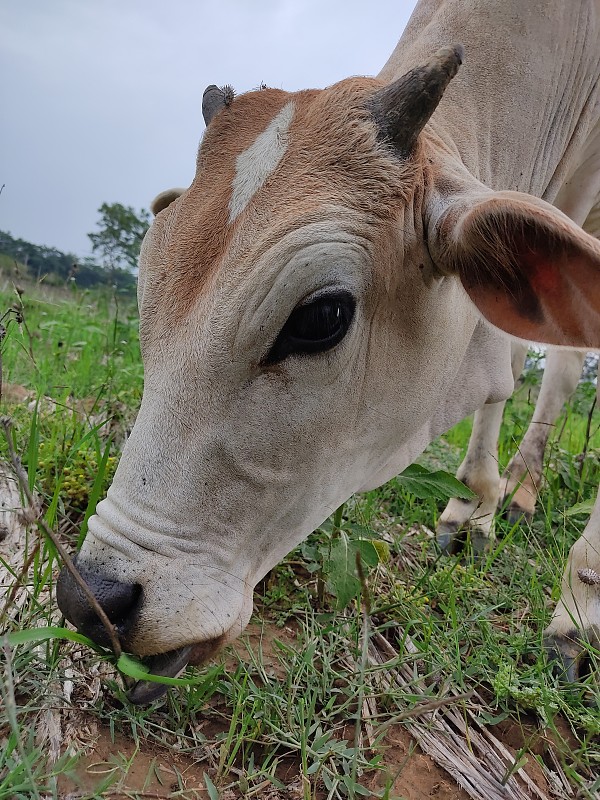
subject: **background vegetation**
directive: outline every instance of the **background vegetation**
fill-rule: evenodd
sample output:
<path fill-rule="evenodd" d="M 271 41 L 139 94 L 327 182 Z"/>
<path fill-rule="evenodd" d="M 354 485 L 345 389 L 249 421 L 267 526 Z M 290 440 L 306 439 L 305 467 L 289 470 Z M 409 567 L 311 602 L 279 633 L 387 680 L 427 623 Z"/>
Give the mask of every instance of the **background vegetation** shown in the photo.
<path fill-rule="evenodd" d="M 38 245 L 14 237 L 6 231 L 0 231 L 0 265 L 5 275 L 18 282 L 24 278 L 34 279 L 38 284 L 43 281 L 45 285 L 63 286 L 67 283 L 72 283 L 81 288 L 113 286 L 121 293 L 135 294 L 135 274 L 140 244 L 149 223 L 149 213 L 143 209 L 138 212 L 132 208 L 118 203 L 104 204 L 97 210 L 100 216 L 97 230 L 89 234 L 93 252 L 100 257 L 100 265 L 91 257 L 81 258 L 69 253 L 63 253 L 55 248 Z"/>

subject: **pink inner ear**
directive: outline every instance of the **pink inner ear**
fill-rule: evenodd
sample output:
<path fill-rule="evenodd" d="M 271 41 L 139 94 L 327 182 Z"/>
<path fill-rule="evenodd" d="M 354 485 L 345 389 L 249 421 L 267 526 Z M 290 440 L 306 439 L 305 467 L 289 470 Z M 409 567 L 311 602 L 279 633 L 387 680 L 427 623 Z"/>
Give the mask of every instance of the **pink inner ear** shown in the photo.
<path fill-rule="evenodd" d="M 572 247 L 566 247 L 562 250 L 557 247 L 555 252 L 543 253 L 538 256 L 530 255 L 534 263 L 530 280 L 532 289 L 539 296 L 546 319 L 551 320 L 567 341 L 561 343 L 594 348 L 600 347 L 600 260 L 589 256 L 585 251 L 578 251 Z"/>
<path fill-rule="evenodd" d="M 496 327 L 505 332 L 524 340 L 531 341 L 548 341 L 545 319 L 541 325 L 537 314 L 533 319 L 524 313 L 522 307 L 516 304 L 511 296 L 498 288 L 487 285 L 478 284 L 465 287 L 471 299 L 485 318 Z"/>
<path fill-rule="evenodd" d="M 457 273 L 466 291 L 484 316 L 496 327 L 523 340 L 584 349 L 600 349 L 600 242 L 580 228 L 559 211 L 541 200 L 519 192 L 490 192 L 481 198 L 468 196 L 449 206 L 436 223 L 432 240 L 434 258 L 449 272 Z"/>
<path fill-rule="evenodd" d="M 563 288 L 561 277 L 556 264 L 542 256 L 538 256 L 532 253 L 527 253 L 522 260 L 525 272 L 530 276 L 530 283 L 536 295 L 551 296 L 555 297 L 560 294 Z"/>
<path fill-rule="evenodd" d="M 507 272 L 504 280 L 500 280 L 497 272 L 488 272 L 474 281 L 463 280 L 463 284 L 473 301 L 485 317 L 495 326 L 519 338 L 543 343 L 589 349 L 600 348 L 600 265 L 584 253 L 554 242 L 548 249 L 540 247 L 536 252 L 525 246 L 516 260 L 519 266 L 515 272 Z"/>

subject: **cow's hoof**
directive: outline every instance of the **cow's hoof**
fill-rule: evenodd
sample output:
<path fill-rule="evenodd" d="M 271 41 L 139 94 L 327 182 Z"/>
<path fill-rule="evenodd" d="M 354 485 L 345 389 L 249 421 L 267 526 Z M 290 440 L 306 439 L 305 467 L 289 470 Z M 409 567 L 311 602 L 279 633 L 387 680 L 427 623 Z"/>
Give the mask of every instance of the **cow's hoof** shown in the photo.
<path fill-rule="evenodd" d="M 464 552 L 469 542 L 472 553 L 476 556 L 481 556 L 488 552 L 493 541 L 493 537 L 487 535 L 479 529 L 446 522 L 438 523 L 436 531 L 436 542 L 442 553 L 446 555 L 456 555 Z"/>
<path fill-rule="evenodd" d="M 576 683 L 580 676 L 580 668 L 584 660 L 585 649 L 579 639 L 577 630 L 573 630 L 569 636 L 558 634 L 545 634 L 544 639 L 544 647 L 548 661 L 561 681 L 568 683 Z"/>
<path fill-rule="evenodd" d="M 523 509 L 515 503 L 509 503 L 508 506 L 503 507 L 500 513 L 500 517 L 511 525 L 515 525 L 519 523 L 530 523 L 533 517 L 532 513 L 527 510 Z"/>
<path fill-rule="evenodd" d="M 470 542 L 472 551 L 475 556 L 482 556 L 487 554 L 490 550 L 494 540 L 493 536 L 486 535 L 477 529 L 470 529 L 468 541 Z"/>
<path fill-rule="evenodd" d="M 461 550 L 464 542 L 464 531 L 458 524 L 445 522 L 440 522 L 436 529 L 435 540 L 441 552 L 446 555 L 454 555 Z"/>

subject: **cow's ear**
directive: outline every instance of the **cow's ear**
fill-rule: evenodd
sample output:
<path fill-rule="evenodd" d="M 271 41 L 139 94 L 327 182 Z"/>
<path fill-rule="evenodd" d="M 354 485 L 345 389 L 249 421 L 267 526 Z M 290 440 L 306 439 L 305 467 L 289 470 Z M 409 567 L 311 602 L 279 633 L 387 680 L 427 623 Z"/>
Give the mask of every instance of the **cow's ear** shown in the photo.
<path fill-rule="evenodd" d="M 155 216 L 170 205 L 175 200 L 184 193 L 185 189 L 181 188 L 173 188 L 162 192 L 156 196 L 150 205 L 151 212 Z"/>
<path fill-rule="evenodd" d="M 449 203 L 430 228 L 429 245 L 433 261 L 443 274 L 457 273 L 470 297 L 483 315 L 495 326 L 521 339 L 584 349 L 600 349 L 600 243 L 551 205 L 530 195 L 508 191 L 487 193 L 472 199 L 462 196 Z"/>

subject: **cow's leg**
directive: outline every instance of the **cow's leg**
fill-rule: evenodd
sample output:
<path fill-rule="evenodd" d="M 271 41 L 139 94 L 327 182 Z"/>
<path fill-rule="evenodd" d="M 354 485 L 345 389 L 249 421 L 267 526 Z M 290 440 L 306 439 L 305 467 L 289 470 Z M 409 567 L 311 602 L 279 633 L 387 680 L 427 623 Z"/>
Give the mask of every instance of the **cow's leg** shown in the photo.
<path fill-rule="evenodd" d="M 436 531 L 436 540 L 444 552 L 454 552 L 461 538 L 461 532 L 465 531 L 469 532 L 473 549 L 479 553 L 488 548 L 493 528 L 493 520 L 499 497 L 498 441 L 505 401 L 486 405 L 475 413 L 472 432 L 466 456 L 457 472 L 457 477 L 476 493 L 477 497 L 472 500 L 451 499 L 439 520 Z M 511 349 L 511 360 L 513 376 L 516 381 L 522 370 L 528 346 L 518 342 L 514 342 Z"/>
<path fill-rule="evenodd" d="M 577 680 L 580 666 L 585 649 L 582 642 L 586 639 L 596 648 L 600 648 L 600 492 L 590 519 L 582 535 L 571 548 L 562 581 L 561 598 L 555 610 L 551 621 L 545 632 L 545 644 L 550 656 L 559 659 L 564 668 L 565 675 L 569 681 Z"/>
<path fill-rule="evenodd" d="M 555 610 L 551 621 L 545 632 L 545 643 L 550 655 L 559 658 L 564 668 L 566 679 L 577 680 L 585 648 L 582 643 L 586 638 L 595 648 L 600 648 L 600 495 L 599 491 L 594 508 L 584 532 L 571 548 L 562 581 L 561 598 Z M 597 202 L 586 219 L 584 227 L 588 232 L 600 239 L 600 203 Z M 597 391 L 600 401 L 600 382 Z"/>
<path fill-rule="evenodd" d="M 540 392 L 532 420 L 517 452 L 507 467 L 502 479 L 501 490 L 508 520 L 514 523 L 521 517 L 532 518 L 542 472 L 544 451 L 550 432 L 563 406 L 577 386 L 586 352 L 549 349 Z M 589 233 L 600 239 L 600 204 L 596 198 L 590 209 L 590 197 L 597 197 L 600 180 L 588 163 L 584 162 L 581 175 L 576 173 L 574 180 L 565 185 L 557 199 L 556 205 Z M 597 134 L 597 144 L 600 145 L 600 125 Z"/>
<path fill-rule="evenodd" d="M 599 492 L 592 514 L 582 535 L 571 548 L 562 581 L 561 598 L 556 608 L 550 624 L 545 632 L 546 647 L 551 657 L 556 658 L 562 663 L 565 677 L 571 682 L 578 679 L 582 655 L 587 651 L 583 643 L 585 639 L 595 647 L 600 647 L 600 494 Z"/>
<path fill-rule="evenodd" d="M 531 422 L 517 452 L 511 460 L 502 477 L 501 488 L 507 519 L 511 522 L 517 522 L 522 516 L 530 520 L 533 515 L 542 474 L 544 453 L 548 437 L 561 410 L 577 386 L 586 352 L 550 349 L 547 354 L 547 360 L 539 395 Z"/>
<path fill-rule="evenodd" d="M 524 515 L 533 515 L 542 468 L 544 451 L 550 430 L 563 405 L 578 383 L 585 352 L 550 349 L 538 400 L 532 421 L 517 453 L 508 465 L 502 480 L 503 500 L 509 502 L 507 516 L 513 522 Z M 478 494 L 479 501 L 465 502 L 454 499 L 449 502 L 438 523 L 437 538 L 443 550 L 453 550 L 458 531 L 469 526 L 474 547 L 484 550 L 492 529 L 493 515 L 497 505 L 499 489 L 491 486 L 492 475 L 497 474 L 497 441 L 501 420 L 498 410 L 504 404 L 498 404 L 496 408 L 488 405 L 476 413 L 468 454 L 456 475 Z M 593 166 L 584 158 L 581 166 L 556 198 L 556 205 L 590 234 L 600 239 L 600 204 L 598 200 L 599 179 Z M 512 363 L 515 380 L 520 376 L 526 352 L 525 346 L 514 343 Z M 600 144 L 600 125 L 592 142 L 594 157 L 596 152 L 596 143 Z"/>

